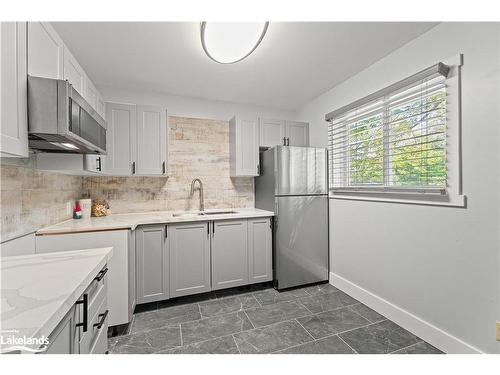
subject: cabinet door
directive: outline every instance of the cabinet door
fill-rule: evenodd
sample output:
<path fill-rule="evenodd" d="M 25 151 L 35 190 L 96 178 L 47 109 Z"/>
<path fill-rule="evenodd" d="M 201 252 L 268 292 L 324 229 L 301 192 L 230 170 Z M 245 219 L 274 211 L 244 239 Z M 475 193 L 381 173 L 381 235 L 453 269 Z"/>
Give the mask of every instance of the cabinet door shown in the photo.
<path fill-rule="evenodd" d="M 77 309 L 73 306 L 63 319 L 49 336 L 49 345 L 44 353 L 47 354 L 79 354 L 77 331 L 76 323 Z"/>
<path fill-rule="evenodd" d="M 86 97 L 85 91 L 85 87 L 86 75 L 84 71 L 76 60 L 66 46 L 64 48 L 64 58 L 63 75 L 64 79 L 68 81 L 73 87 L 82 97 Z"/>
<path fill-rule="evenodd" d="M 106 103 L 107 139 L 107 154 L 105 160 L 107 174 L 116 175 L 124 175 L 126 176 L 134 174 L 136 168 L 135 164 L 136 158 L 136 105 L 112 103 Z"/>
<path fill-rule="evenodd" d="M 260 119 L 260 147 L 271 147 L 284 144 L 285 130 L 285 121 L 280 120 L 264 119 Z"/>
<path fill-rule="evenodd" d="M 171 225 L 168 226 L 168 232 L 170 255 L 170 298 L 175 297 L 211 291 L 210 266 L 210 234 L 208 222 L 200 222 L 198 223 L 191 223 Z"/>
<path fill-rule="evenodd" d="M 212 289 L 216 290 L 248 284 L 248 256 L 247 252 L 248 248 L 247 235 L 247 219 L 239 220 L 217 221 L 212 223 L 212 242 L 211 246 L 212 264 Z"/>
<path fill-rule="evenodd" d="M 63 79 L 64 44 L 62 40 L 56 32 L 48 22 L 28 22 L 28 74 L 48 78 Z"/>
<path fill-rule="evenodd" d="M 258 176 L 259 150 L 259 143 L 258 124 L 256 119 L 244 119 L 233 117 L 230 121 L 230 173 L 231 177 L 250 176 Z"/>
<path fill-rule="evenodd" d="M 292 146 L 309 146 L 309 124 L 302 122 L 286 121 L 286 129 L 287 145 Z"/>
<path fill-rule="evenodd" d="M 146 106 L 137 106 L 137 174 L 144 175 L 161 175 L 166 174 L 167 162 L 167 117 L 165 108 Z"/>
<path fill-rule="evenodd" d="M 85 98 L 86 100 L 94 110 L 99 113 L 97 104 L 98 98 L 99 95 L 97 90 L 93 84 L 88 77 L 85 77 Z"/>
<path fill-rule="evenodd" d="M 17 157 L 28 157 L 28 135 L 27 112 L 27 67 L 26 44 L 26 23 L 20 22 L 2 22 L 0 26 L 0 46 L 1 52 L 0 73 L 0 130 L 1 134 L 0 151 L 0 156 Z"/>
<path fill-rule="evenodd" d="M 136 283 L 137 287 L 136 292 L 137 303 L 144 303 L 168 299 L 169 297 L 169 262 L 168 245 L 166 239 L 166 229 L 164 225 L 154 225 L 152 226 L 145 226 L 139 227 L 136 231 L 136 266 L 137 270 L 136 275 Z"/>
<path fill-rule="evenodd" d="M 257 218 L 255 219 L 248 219 L 248 260 L 249 284 L 269 281 L 273 279 L 272 268 L 272 241 L 271 218 Z"/>
<path fill-rule="evenodd" d="M 100 94 L 99 93 L 97 98 L 96 105 L 96 110 L 101 117 L 105 118 L 106 115 L 105 110 L 105 104 Z"/>

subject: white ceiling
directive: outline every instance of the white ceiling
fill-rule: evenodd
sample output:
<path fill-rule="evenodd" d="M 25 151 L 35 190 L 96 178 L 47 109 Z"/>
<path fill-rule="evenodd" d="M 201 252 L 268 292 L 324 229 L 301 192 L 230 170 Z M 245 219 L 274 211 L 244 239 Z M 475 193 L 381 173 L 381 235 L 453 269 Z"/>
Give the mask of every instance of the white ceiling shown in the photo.
<path fill-rule="evenodd" d="M 335 22 L 271 23 L 262 43 L 247 59 L 232 65 L 217 64 L 206 56 L 201 46 L 198 23 L 165 22 L 160 23 L 112 22 L 61 22 L 53 25 L 97 87 L 109 86 L 114 88 L 161 92 L 176 95 L 226 101 L 295 110 L 309 100 L 357 73 L 394 50 L 433 27 L 436 23 L 371 23 L 355 22 L 341 23 Z"/>

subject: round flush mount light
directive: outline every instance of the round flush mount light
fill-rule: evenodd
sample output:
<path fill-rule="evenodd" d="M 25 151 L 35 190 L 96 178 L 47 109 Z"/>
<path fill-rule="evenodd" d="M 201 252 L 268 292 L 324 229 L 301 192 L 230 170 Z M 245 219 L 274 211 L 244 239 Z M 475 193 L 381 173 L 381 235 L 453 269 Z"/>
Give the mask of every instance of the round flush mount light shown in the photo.
<path fill-rule="evenodd" d="M 203 48 L 207 55 L 213 60 L 222 64 L 231 64 L 242 60 L 249 56 L 258 46 L 262 40 L 267 30 L 269 22 L 244 22 L 240 23 L 218 22 L 201 22 L 201 40 Z"/>

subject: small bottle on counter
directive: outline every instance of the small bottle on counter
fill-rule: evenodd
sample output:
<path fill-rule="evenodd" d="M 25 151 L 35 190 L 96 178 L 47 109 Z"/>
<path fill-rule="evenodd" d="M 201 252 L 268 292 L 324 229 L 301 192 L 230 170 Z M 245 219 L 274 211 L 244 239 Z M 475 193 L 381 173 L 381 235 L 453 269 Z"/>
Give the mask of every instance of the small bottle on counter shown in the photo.
<path fill-rule="evenodd" d="M 73 213 L 73 219 L 81 219 L 82 217 L 82 213 L 81 208 L 79 202 L 76 202 Z"/>

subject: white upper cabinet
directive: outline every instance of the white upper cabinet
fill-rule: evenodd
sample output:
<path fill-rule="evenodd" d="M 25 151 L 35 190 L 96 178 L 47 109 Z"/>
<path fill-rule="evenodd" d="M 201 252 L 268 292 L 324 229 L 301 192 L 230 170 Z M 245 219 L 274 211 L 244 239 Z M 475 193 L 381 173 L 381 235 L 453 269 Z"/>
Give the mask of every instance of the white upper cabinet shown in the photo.
<path fill-rule="evenodd" d="M 48 78 L 63 79 L 64 44 L 62 40 L 56 32 L 48 22 L 28 22 L 28 74 Z"/>
<path fill-rule="evenodd" d="M 105 103 L 101 95 L 99 94 L 97 98 L 96 105 L 96 110 L 101 117 L 105 118 L 106 114 L 105 107 Z"/>
<path fill-rule="evenodd" d="M 167 149 L 168 145 L 167 128 L 167 113 L 165 108 L 148 106 L 113 103 L 107 102 L 106 107 L 107 135 L 107 154 L 105 164 L 105 170 L 107 174 L 116 175 L 165 175 L 167 171 Z"/>
<path fill-rule="evenodd" d="M 137 117 L 135 105 L 122 104 L 116 103 L 106 103 L 107 139 L 107 154 L 105 159 L 106 173 L 113 175 L 131 175 L 136 173 L 136 140 L 137 128 L 136 123 Z"/>
<path fill-rule="evenodd" d="M 0 89 L 0 126 L 1 132 L 0 155 L 8 157 L 28 157 L 27 113 L 27 61 L 26 38 L 26 22 L 2 22 L 0 28 Z"/>
<path fill-rule="evenodd" d="M 261 118 L 259 122 L 260 140 L 260 147 L 272 147 L 278 145 L 283 145 L 285 141 L 285 121 L 279 120 L 265 119 Z"/>
<path fill-rule="evenodd" d="M 309 123 L 290 121 L 286 121 L 286 130 L 287 146 L 309 146 Z"/>
<path fill-rule="evenodd" d="M 63 78 L 68 81 L 79 94 L 86 98 L 85 89 L 87 77 L 84 71 L 77 61 L 73 56 L 66 46 L 64 48 L 64 61 Z"/>
<path fill-rule="evenodd" d="M 99 94 L 97 90 L 91 81 L 87 78 L 86 80 L 85 78 L 85 99 L 91 106 L 93 108 L 99 113 L 97 105 L 98 101 Z"/>
<path fill-rule="evenodd" d="M 165 175 L 167 172 L 167 113 L 166 108 L 139 105 L 137 107 L 137 168 L 136 173 L 140 175 Z"/>
<path fill-rule="evenodd" d="M 231 177 L 244 176 L 258 176 L 259 172 L 259 141 L 258 124 L 257 119 L 243 119 L 235 116 L 230 121 L 229 127 L 230 149 L 230 173 Z"/>
<path fill-rule="evenodd" d="M 278 145 L 293 146 L 309 146 L 309 123 L 290 121 L 266 119 L 261 118 L 259 123 L 260 139 L 260 147 L 273 147 Z"/>

